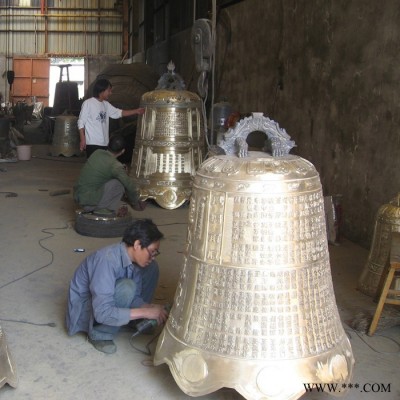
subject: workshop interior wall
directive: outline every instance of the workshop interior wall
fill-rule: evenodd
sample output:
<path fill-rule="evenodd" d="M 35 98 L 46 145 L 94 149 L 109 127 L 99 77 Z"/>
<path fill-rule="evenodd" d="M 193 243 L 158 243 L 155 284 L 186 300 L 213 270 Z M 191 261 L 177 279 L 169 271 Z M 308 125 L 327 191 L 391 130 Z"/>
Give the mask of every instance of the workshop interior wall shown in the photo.
<path fill-rule="evenodd" d="M 319 171 L 325 195 L 342 194 L 343 222 L 344 236 L 366 247 L 370 246 L 377 212 L 380 206 L 387 203 L 398 194 L 400 179 L 400 136 L 399 132 L 400 112 L 400 50 L 400 2 L 389 0 L 383 4 L 372 0 L 334 1 L 254 1 L 245 1 L 224 10 L 224 20 L 230 22 L 230 32 L 221 23 L 219 30 L 224 33 L 219 36 L 217 61 L 220 78 L 217 84 L 220 89 L 218 96 L 224 96 L 241 112 L 261 111 L 281 125 L 298 145 L 293 152 L 311 161 Z"/>
<path fill-rule="evenodd" d="M 377 212 L 380 206 L 387 203 L 397 195 L 400 177 L 399 136 L 400 29 L 400 4 L 395 0 L 388 0 L 383 4 L 372 0 L 334 1 L 244 0 L 223 9 L 218 13 L 215 79 L 215 102 L 225 98 L 242 114 L 261 112 L 278 122 L 298 145 L 292 152 L 311 161 L 319 171 L 325 195 L 341 194 L 343 214 L 342 234 L 365 247 L 370 246 Z M 193 65 L 193 59 L 187 54 L 172 52 L 179 73 L 180 65 Z M 183 76 L 193 83 L 193 76 Z M 173 37 L 167 45 L 172 49 Z"/>

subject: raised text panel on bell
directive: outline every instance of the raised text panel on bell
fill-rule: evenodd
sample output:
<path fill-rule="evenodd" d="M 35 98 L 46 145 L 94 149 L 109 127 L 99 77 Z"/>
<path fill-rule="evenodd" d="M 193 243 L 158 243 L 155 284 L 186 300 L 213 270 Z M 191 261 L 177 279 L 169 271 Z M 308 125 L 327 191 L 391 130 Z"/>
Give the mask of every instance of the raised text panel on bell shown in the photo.
<path fill-rule="evenodd" d="M 243 120 L 239 125 L 242 136 L 233 131 L 226 135 L 237 145 L 255 125 L 263 130 L 276 148 L 272 155 L 261 152 L 249 152 L 239 159 L 236 154 L 217 155 L 205 161 L 195 174 L 189 213 L 187 250 L 171 313 L 157 345 L 155 360 L 156 365 L 166 362 L 181 389 L 189 395 L 200 396 L 224 387 L 232 387 L 248 399 L 295 399 L 305 394 L 305 383 L 348 383 L 351 378 L 354 361 L 350 343 L 342 326 L 336 304 L 330 269 L 322 189 L 318 173 L 310 162 L 300 157 L 288 154 L 292 145 L 276 123 L 259 114 Z M 283 137 L 287 142 L 276 145 Z"/>

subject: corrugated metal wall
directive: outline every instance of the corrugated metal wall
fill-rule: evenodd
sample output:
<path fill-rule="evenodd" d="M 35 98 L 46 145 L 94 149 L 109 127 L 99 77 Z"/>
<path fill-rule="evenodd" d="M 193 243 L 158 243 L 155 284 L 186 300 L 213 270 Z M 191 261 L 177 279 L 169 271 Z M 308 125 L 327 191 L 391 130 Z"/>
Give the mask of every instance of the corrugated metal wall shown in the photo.
<path fill-rule="evenodd" d="M 0 34 L 4 39 L 0 41 L 0 53 L 9 57 L 17 55 L 56 56 L 89 56 L 105 54 L 112 55 L 122 55 L 122 13 L 114 7 L 115 0 L 69 0 L 68 2 L 60 0 L 47 0 L 48 6 L 41 7 L 41 1 L 14 0 L 6 2 L 0 2 Z M 36 7 L 22 5 L 30 3 L 36 5 Z"/>

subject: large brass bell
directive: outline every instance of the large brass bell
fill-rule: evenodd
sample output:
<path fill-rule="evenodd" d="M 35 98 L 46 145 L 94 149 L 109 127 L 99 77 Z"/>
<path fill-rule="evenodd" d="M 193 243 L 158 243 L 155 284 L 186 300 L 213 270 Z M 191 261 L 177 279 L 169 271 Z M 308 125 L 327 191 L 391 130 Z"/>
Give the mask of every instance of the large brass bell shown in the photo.
<path fill-rule="evenodd" d="M 350 382 L 354 362 L 351 346 L 342 326 L 336 305 L 330 269 L 322 189 L 318 174 L 313 165 L 303 158 L 288 154 L 294 144 L 284 130 L 275 122 L 258 113 L 240 121 L 234 129 L 229 129 L 221 146 L 227 154 L 211 157 L 202 164 L 195 175 L 190 206 L 186 253 L 172 309 L 158 342 L 154 360 L 155 365 L 167 363 L 179 387 L 187 394 L 193 396 L 204 395 L 224 387 L 234 388 L 247 399 L 296 399 L 305 393 L 305 384 L 342 383 Z M 261 152 L 246 151 L 246 136 L 253 131 L 265 132 L 272 148 L 272 155 Z"/>
<path fill-rule="evenodd" d="M 374 297 L 377 293 L 384 270 L 389 261 L 391 244 L 391 232 L 400 232 L 400 194 L 399 194 L 387 204 L 382 205 L 379 209 L 376 217 L 372 242 L 367 261 L 360 278 L 358 286 L 359 290 L 365 294 Z M 392 289 L 400 289 L 400 277 L 396 277 L 393 284 Z"/>
<path fill-rule="evenodd" d="M 146 109 L 144 115 L 139 116 L 138 123 L 139 131 L 136 136 L 130 176 L 138 188 L 142 200 L 153 199 L 162 207 L 168 209 L 176 209 L 190 198 L 192 185 L 192 178 L 203 159 L 205 147 L 205 139 L 201 99 L 197 94 L 184 90 L 184 84 L 179 80 L 180 76 L 174 73 L 174 65 L 169 63 L 169 72 L 163 75 L 156 90 L 144 94 L 141 99 L 140 106 Z"/>

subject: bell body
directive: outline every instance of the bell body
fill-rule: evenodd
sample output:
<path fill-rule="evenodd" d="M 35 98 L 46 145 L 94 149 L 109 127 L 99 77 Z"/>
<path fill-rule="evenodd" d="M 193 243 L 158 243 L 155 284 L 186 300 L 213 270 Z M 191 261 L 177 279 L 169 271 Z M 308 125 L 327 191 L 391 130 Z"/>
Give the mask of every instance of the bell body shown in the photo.
<path fill-rule="evenodd" d="M 54 132 L 50 151 L 52 156 L 57 156 L 62 155 L 68 157 L 76 155 L 77 156 L 81 155 L 80 148 L 80 139 L 79 132 L 77 124 L 78 119 L 76 116 L 66 115 L 56 117 L 54 128 Z"/>
<path fill-rule="evenodd" d="M 192 177 L 199 166 L 202 162 L 205 149 L 203 124 L 201 110 L 202 105 L 201 100 L 197 94 L 183 90 L 157 90 L 143 94 L 140 106 L 145 108 L 145 113 L 139 117 L 138 128 L 130 173 L 131 178 L 139 189 L 141 200 L 152 198 L 162 207 L 168 209 L 173 209 L 177 208 L 190 198 L 192 187 Z"/>
<path fill-rule="evenodd" d="M 305 383 L 345 383 L 350 381 L 354 362 L 351 347 L 341 323 L 336 305 L 330 269 L 322 191 L 318 173 L 310 162 L 291 154 L 276 158 L 260 152 L 249 152 L 249 157 L 241 158 L 230 155 L 214 156 L 203 163 L 195 175 L 190 205 L 186 255 L 170 316 L 157 344 L 155 364 L 167 363 L 177 383 L 184 392 L 192 396 L 200 396 L 224 387 L 234 388 L 247 399 L 296 399 L 305 393 Z"/>
<path fill-rule="evenodd" d="M 377 214 L 375 223 L 372 243 L 366 264 L 359 280 L 358 289 L 365 294 L 371 296 L 376 296 L 384 269 L 389 261 L 391 244 L 391 232 L 400 232 L 400 194 L 387 204 L 382 205 L 379 209 Z M 400 289 L 400 277 L 396 277 L 391 288 L 396 289 Z"/>
<path fill-rule="evenodd" d="M 5 334 L 0 325 L 0 389 L 3 385 L 8 384 L 14 388 L 18 386 L 18 381 L 19 381 L 14 360 L 9 350 Z"/>

